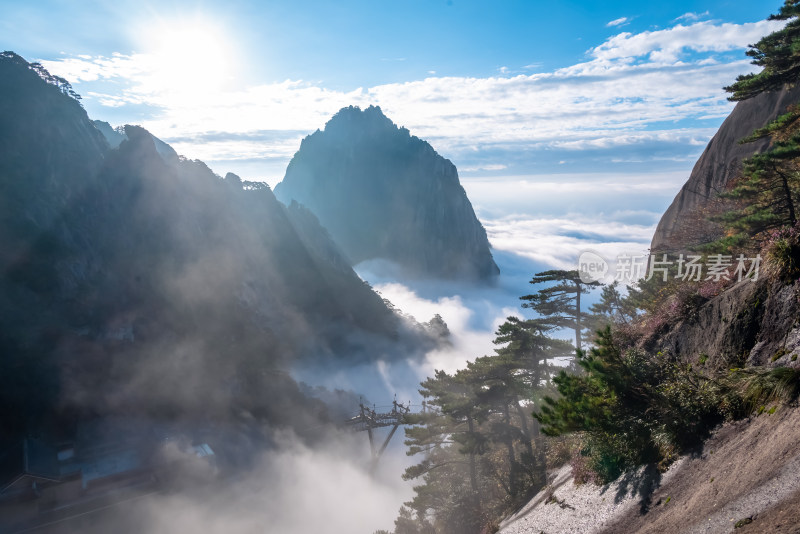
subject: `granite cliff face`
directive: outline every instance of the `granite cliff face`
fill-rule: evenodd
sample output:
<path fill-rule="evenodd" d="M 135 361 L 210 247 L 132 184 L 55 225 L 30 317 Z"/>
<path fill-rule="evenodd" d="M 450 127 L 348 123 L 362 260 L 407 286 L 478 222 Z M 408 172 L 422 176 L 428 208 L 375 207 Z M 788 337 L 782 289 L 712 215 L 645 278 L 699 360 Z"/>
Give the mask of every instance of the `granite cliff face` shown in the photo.
<path fill-rule="evenodd" d="M 765 278 L 754 282 L 745 280 L 714 297 L 706 300 L 675 322 L 666 325 L 640 344 L 650 353 L 667 352 L 706 371 L 722 373 L 734 367 L 769 366 L 799 367 L 800 363 L 797 359 L 800 354 L 800 324 L 797 319 L 800 314 L 800 304 L 797 287 Z"/>
<path fill-rule="evenodd" d="M 313 212 L 354 264 L 371 259 L 387 259 L 399 264 L 411 275 L 487 280 L 500 273 L 491 254 L 486 232 L 476 217 L 471 204 L 459 182 L 456 168 L 451 162 L 438 155 L 430 145 L 393 124 L 378 108 L 372 106 L 362 111 L 356 107 L 343 108 L 320 130 L 305 138 L 289 165 L 284 179 L 275 189 L 276 197 L 288 205 L 295 200 Z"/>
<path fill-rule="evenodd" d="M 764 278 L 756 282 L 745 281 L 704 302 L 677 322 L 656 333 L 643 343 L 650 352 L 667 351 L 697 365 L 701 354 L 709 358 L 706 368 L 723 371 L 732 367 L 773 365 L 795 366 L 800 348 L 800 333 L 796 318 L 800 312 L 796 288 Z M 708 234 L 697 240 L 695 233 L 700 224 L 687 229 L 694 216 L 714 199 L 741 172 L 743 159 L 769 148 L 769 138 L 742 145 L 739 141 L 785 112 L 789 106 L 800 102 L 800 85 L 779 91 L 763 93 L 751 99 L 739 102 L 712 139 L 696 164 L 689 179 L 661 219 L 652 241 L 651 251 L 682 251 L 708 239 Z M 694 218 L 708 226 L 707 220 Z"/>
<path fill-rule="evenodd" d="M 763 93 L 751 99 L 739 102 L 712 139 L 695 165 L 689 178 L 660 220 L 651 243 L 651 251 L 668 251 L 681 250 L 692 243 L 684 242 L 692 232 L 682 232 L 683 227 L 692 221 L 694 212 L 721 192 L 729 181 L 735 178 L 741 170 L 743 160 L 756 153 L 764 151 L 769 145 L 768 138 L 741 145 L 740 140 L 748 136 L 755 130 L 764 126 L 786 111 L 787 107 L 800 101 L 800 85 L 777 92 Z"/>

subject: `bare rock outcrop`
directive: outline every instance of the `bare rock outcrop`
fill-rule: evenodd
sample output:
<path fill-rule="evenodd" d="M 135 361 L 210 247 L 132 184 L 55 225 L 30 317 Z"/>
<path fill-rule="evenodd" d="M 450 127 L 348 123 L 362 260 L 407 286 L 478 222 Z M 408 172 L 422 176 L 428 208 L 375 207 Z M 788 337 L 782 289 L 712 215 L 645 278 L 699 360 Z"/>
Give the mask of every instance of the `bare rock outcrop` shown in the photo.
<path fill-rule="evenodd" d="M 693 243 L 685 243 L 686 233 L 683 227 L 693 219 L 693 212 L 718 195 L 725 187 L 741 170 L 743 160 L 756 153 L 764 151 L 769 145 L 769 140 L 763 139 L 750 143 L 742 144 L 738 142 L 749 135 L 755 130 L 764 126 L 786 111 L 787 107 L 800 101 L 800 85 L 777 92 L 763 93 L 751 99 L 739 102 L 712 139 L 695 165 L 689 178 L 662 217 L 658 225 L 651 244 L 651 251 L 667 251 L 682 250 Z"/>
<path fill-rule="evenodd" d="M 326 124 L 325 128 L 306 137 L 288 166 L 284 180 L 274 188 L 277 198 L 289 206 L 294 200 L 312 211 L 354 264 L 373 259 L 383 259 L 395 262 L 411 275 L 449 279 L 490 280 L 500 272 L 492 257 L 485 230 L 477 218 L 462 186 L 455 166 L 436 152 L 428 143 L 412 135 L 404 128 L 399 128 L 375 106 L 362 110 L 356 107 L 343 108 Z"/>
<path fill-rule="evenodd" d="M 676 323 L 670 325 L 644 342 L 644 348 L 653 353 L 660 351 L 673 354 L 688 362 L 701 365 L 708 371 L 724 371 L 732 367 L 760 365 L 773 365 L 794 366 L 799 363 L 797 356 L 800 352 L 800 330 L 797 319 L 800 315 L 800 304 L 797 285 L 763 279 L 757 282 L 744 281 L 701 304 L 694 310 L 689 312 Z"/>

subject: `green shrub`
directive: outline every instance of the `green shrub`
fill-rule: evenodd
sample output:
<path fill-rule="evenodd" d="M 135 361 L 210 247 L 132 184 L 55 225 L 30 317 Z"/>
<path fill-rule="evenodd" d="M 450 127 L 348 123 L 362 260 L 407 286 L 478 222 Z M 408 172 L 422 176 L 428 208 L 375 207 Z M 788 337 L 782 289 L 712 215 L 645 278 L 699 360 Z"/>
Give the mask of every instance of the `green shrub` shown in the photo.
<path fill-rule="evenodd" d="M 744 232 L 738 232 L 733 234 L 722 237 L 715 241 L 697 247 L 699 251 L 707 255 L 722 254 L 730 254 L 751 248 L 752 243 L 752 239 L 748 233 Z M 727 222 L 725 216 L 715 218 L 718 220 Z"/>
<path fill-rule="evenodd" d="M 770 233 L 764 248 L 767 274 L 788 281 L 797 279 L 800 274 L 800 230 L 797 225 L 793 227 L 785 227 Z"/>
<path fill-rule="evenodd" d="M 777 351 L 776 352 L 771 358 L 771 362 L 775 362 L 776 361 L 788 353 L 788 350 L 784 347 L 783 347 Z"/>
<path fill-rule="evenodd" d="M 582 452 L 601 482 L 613 480 L 626 470 L 645 463 L 656 463 L 663 467 L 673 460 L 679 453 L 700 443 L 724 416 L 722 392 L 716 383 L 697 374 L 688 366 L 665 354 L 652 357 L 635 350 L 622 351 L 616 346 L 610 328 L 599 334 L 595 347 L 588 353 L 579 354 L 578 362 L 585 372 L 578 376 L 562 373 L 554 379 L 561 397 L 557 400 L 548 397 L 536 418 L 543 424 L 543 432 L 549 435 L 559 435 L 580 430 L 586 433 L 586 445 Z"/>
<path fill-rule="evenodd" d="M 800 369 L 785 367 L 778 367 L 771 369 L 760 369 L 756 368 L 732 370 L 728 376 L 723 382 L 724 387 L 741 399 L 742 416 L 752 412 L 757 406 L 761 406 L 776 402 L 793 402 L 800 394 Z"/>

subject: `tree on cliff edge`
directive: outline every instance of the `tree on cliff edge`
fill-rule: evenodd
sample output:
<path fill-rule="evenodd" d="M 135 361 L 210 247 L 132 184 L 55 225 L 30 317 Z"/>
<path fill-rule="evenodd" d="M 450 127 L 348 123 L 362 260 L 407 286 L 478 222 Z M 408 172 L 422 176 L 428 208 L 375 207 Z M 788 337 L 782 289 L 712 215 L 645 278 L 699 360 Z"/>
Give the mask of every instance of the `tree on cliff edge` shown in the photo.
<path fill-rule="evenodd" d="M 800 77 L 800 17 L 800 0 L 787 0 L 778 13 L 770 16 L 768 20 L 789 20 L 785 27 L 764 37 L 754 45 L 750 45 L 747 55 L 755 59 L 752 63 L 763 68 L 762 72 L 740 75 L 735 83 L 725 88 L 726 91 L 733 93 L 729 100 L 736 101 L 746 100 L 766 91 L 780 90 L 785 84 L 795 84 Z"/>
<path fill-rule="evenodd" d="M 793 226 L 797 223 L 800 192 L 800 106 L 791 106 L 788 111 L 766 126 L 754 132 L 741 142 L 750 142 L 767 137 L 772 141 L 769 151 L 755 155 L 744 161 L 744 171 L 742 177 L 736 180 L 722 197 L 738 202 L 741 207 L 718 218 L 732 230 L 723 241 L 729 246 L 740 243 L 764 231 L 787 225 Z M 769 20 L 788 20 L 783 28 L 764 37 L 747 51 L 747 55 L 754 58 L 753 64 L 762 67 L 762 72 L 739 76 L 736 82 L 725 89 L 732 93 L 730 100 L 737 101 L 746 100 L 765 92 L 775 91 L 796 84 L 800 77 L 800 0 L 787 0 L 778 13 L 770 16 Z"/>

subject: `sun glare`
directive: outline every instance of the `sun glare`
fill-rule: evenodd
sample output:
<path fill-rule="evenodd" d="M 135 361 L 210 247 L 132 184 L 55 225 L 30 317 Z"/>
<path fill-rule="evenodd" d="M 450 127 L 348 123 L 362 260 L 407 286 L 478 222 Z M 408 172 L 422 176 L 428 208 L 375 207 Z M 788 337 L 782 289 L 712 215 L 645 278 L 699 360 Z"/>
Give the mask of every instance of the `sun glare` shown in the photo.
<path fill-rule="evenodd" d="M 148 37 L 146 45 L 147 54 L 152 62 L 152 81 L 160 90 L 178 93 L 185 95 L 206 95 L 219 90 L 231 78 L 235 56 L 232 52 L 231 41 L 216 24 L 203 20 L 170 22 L 162 22 L 147 31 Z"/>

